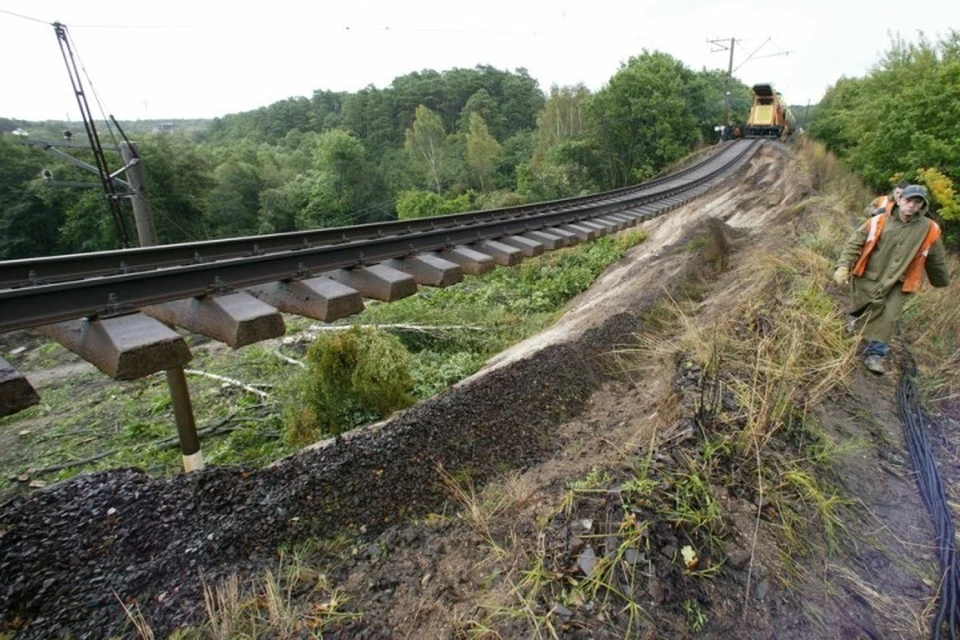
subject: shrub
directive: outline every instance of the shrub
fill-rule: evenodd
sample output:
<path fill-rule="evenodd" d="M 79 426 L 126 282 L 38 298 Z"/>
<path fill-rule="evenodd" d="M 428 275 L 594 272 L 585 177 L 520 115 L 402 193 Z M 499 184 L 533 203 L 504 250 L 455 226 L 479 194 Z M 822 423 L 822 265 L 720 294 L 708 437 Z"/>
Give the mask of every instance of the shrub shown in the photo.
<path fill-rule="evenodd" d="M 366 422 L 382 418 L 396 410 L 410 406 L 414 402 L 409 393 L 412 386 L 410 355 L 396 337 L 377 330 L 355 327 L 350 330 L 321 335 L 308 350 L 305 371 L 293 383 L 285 414 L 286 438 L 290 444 L 305 445 L 323 436 L 336 435 Z"/>

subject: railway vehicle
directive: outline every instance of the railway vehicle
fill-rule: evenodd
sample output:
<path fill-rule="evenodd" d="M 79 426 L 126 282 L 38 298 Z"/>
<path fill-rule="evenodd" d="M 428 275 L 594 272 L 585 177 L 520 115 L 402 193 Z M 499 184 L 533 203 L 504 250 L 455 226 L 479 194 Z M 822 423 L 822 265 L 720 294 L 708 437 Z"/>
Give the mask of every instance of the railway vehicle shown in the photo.
<path fill-rule="evenodd" d="M 782 95 L 774 90 L 771 84 L 757 84 L 752 87 L 754 95 L 754 100 L 743 134 L 746 138 L 768 138 L 779 139 L 787 136 L 791 133 L 793 119 L 789 109 L 783 100 Z"/>

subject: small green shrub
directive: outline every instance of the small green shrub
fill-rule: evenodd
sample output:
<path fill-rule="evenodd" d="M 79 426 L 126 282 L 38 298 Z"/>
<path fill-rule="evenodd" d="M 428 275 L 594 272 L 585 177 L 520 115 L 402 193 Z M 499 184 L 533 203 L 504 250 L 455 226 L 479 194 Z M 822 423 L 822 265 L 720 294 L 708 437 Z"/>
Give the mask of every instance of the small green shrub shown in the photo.
<path fill-rule="evenodd" d="M 424 350 L 415 355 L 413 360 L 412 373 L 416 398 L 422 399 L 428 398 L 440 392 L 477 371 L 483 363 L 483 358 L 473 353 L 466 351 L 450 353 L 428 350 Z"/>
<path fill-rule="evenodd" d="M 382 418 L 396 410 L 410 406 L 414 402 L 409 393 L 412 386 L 410 355 L 397 338 L 379 330 L 355 327 L 350 330 L 320 336 L 307 351 L 305 372 L 293 382 L 285 412 L 286 438 L 289 444 L 304 445 L 326 435 L 337 435 L 363 423 Z"/>

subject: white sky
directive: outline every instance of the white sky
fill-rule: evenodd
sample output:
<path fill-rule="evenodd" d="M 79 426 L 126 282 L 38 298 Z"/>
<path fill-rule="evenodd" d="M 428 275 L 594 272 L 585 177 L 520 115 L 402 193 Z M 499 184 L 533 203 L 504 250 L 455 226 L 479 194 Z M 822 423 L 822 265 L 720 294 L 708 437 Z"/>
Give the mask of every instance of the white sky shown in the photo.
<path fill-rule="evenodd" d="M 293 96 L 311 96 L 316 89 L 355 91 L 367 85 L 385 87 L 397 76 L 424 69 L 442 70 L 486 64 L 509 71 L 524 66 L 543 89 L 582 82 L 591 90 L 600 89 L 624 61 L 646 49 L 667 52 L 693 69 L 727 69 L 729 51 L 717 51 L 707 40 L 736 38 L 733 75 L 745 83 L 772 82 L 791 104 L 815 103 L 840 76 L 863 76 L 890 47 L 892 33 L 914 42 L 921 31 L 932 41 L 960 27 L 960 3 L 955 0 L 812 0 L 788 3 L 691 0 L 569 2 L 565 0 L 482 0 L 470 3 L 453 0 L 274 0 L 264 3 L 169 0 L 0 0 L 0 116 L 29 120 L 79 118 L 79 111 L 52 26 L 55 20 L 67 25 L 85 74 L 82 79 L 93 114 L 111 113 L 119 120 L 210 117 L 257 108 Z"/>

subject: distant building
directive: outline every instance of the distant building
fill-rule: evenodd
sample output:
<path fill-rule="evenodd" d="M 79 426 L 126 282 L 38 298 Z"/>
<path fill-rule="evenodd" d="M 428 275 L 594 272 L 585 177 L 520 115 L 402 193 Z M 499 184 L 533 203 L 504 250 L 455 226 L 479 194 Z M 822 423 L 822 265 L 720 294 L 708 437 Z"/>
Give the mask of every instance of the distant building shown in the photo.
<path fill-rule="evenodd" d="M 173 133 L 176 129 L 176 124 L 172 122 L 162 122 L 158 123 L 155 123 L 153 129 L 153 133 Z"/>

